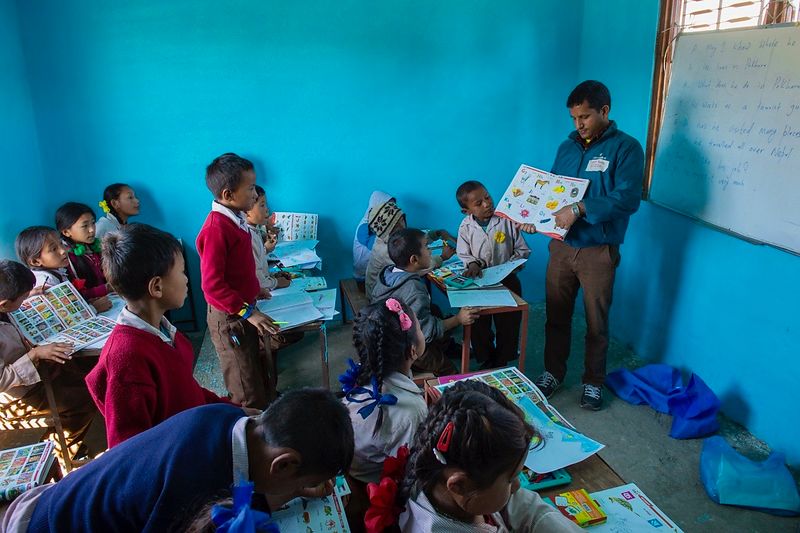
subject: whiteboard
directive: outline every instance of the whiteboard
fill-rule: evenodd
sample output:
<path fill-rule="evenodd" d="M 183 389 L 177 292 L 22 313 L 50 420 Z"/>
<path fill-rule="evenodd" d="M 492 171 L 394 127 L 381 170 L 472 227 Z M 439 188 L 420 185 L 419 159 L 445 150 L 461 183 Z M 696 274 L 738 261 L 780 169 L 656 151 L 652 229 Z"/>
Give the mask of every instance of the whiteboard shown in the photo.
<path fill-rule="evenodd" d="M 677 40 L 663 123 L 657 149 L 650 195 L 652 201 L 750 239 L 800 253 L 800 28 L 793 26 L 683 34 Z"/>

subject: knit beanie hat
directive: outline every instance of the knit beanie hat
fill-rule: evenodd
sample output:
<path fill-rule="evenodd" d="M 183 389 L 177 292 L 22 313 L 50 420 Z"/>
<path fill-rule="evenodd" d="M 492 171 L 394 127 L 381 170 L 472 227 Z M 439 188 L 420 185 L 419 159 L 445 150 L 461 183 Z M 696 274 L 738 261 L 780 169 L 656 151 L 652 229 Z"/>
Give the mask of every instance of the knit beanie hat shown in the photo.
<path fill-rule="evenodd" d="M 383 240 L 387 240 L 391 232 L 399 220 L 405 217 L 403 211 L 397 206 L 395 202 L 391 200 L 371 209 L 368 215 L 368 225 L 370 230 L 379 238 Z"/>

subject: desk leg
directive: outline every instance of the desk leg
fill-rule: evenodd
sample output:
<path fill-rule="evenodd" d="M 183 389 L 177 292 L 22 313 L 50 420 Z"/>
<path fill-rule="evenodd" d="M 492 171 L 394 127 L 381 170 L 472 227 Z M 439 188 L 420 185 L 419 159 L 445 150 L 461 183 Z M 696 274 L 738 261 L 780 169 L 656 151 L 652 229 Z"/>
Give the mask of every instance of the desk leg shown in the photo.
<path fill-rule="evenodd" d="M 51 410 L 51 416 L 53 420 L 57 439 L 61 446 L 62 456 L 67 474 L 73 469 L 71 452 L 67 444 L 57 405 L 56 403 L 49 370 L 48 363 L 39 366 L 38 371 L 42 380 L 49 409 Z"/>
<path fill-rule="evenodd" d="M 327 343 L 326 325 L 323 323 L 319 329 L 322 373 L 322 386 L 327 389 L 329 389 L 329 365 Z"/>
<path fill-rule="evenodd" d="M 525 306 L 522 311 L 520 334 L 520 340 L 519 344 L 520 354 L 518 362 L 518 368 L 524 373 L 526 353 L 527 343 L 528 329 L 529 307 Z"/>
<path fill-rule="evenodd" d="M 469 371 L 470 347 L 471 341 L 471 325 L 465 325 L 463 329 L 462 357 L 461 366 L 461 373 L 464 374 Z"/>

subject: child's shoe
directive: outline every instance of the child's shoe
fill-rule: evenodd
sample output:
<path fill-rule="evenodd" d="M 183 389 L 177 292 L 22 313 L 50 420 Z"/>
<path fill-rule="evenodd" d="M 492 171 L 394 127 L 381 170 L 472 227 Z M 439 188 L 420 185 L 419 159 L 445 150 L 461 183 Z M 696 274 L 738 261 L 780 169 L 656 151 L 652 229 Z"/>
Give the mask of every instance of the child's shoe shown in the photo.
<path fill-rule="evenodd" d="M 540 390 L 545 397 L 549 399 L 561 385 L 561 382 L 553 375 L 549 371 L 545 371 L 535 380 L 535 384 Z"/>
<path fill-rule="evenodd" d="M 580 407 L 596 411 L 600 410 L 602 406 L 602 388 L 591 384 L 583 384 L 583 391 L 580 402 Z"/>

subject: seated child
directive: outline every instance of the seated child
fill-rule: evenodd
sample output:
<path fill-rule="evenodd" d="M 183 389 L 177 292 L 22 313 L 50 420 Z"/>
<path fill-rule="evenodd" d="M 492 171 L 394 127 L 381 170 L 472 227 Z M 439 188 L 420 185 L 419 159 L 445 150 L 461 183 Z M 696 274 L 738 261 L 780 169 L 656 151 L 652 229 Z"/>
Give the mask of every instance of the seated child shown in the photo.
<path fill-rule="evenodd" d="M 369 200 L 368 207 L 365 213 L 356 229 L 353 241 L 353 270 L 354 278 L 359 282 L 363 284 L 366 275 L 366 271 L 372 249 L 376 239 L 376 235 L 369 229 L 369 215 L 371 210 L 389 201 L 394 201 L 396 200 L 386 193 L 381 191 L 374 191 L 371 195 Z"/>
<path fill-rule="evenodd" d="M 267 512 L 298 496 L 319 493 L 320 489 L 310 490 L 348 469 L 353 455 L 353 431 L 345 408 L 328 390 L 302 389 L 286 392 L 259 416 L 247 417 L 240 407 L 224 404 L 205 405 L 182 412 L 117 446 L 58 482 L 27 491 L 13 502 L 3 520 L 3 530 L 37 532 L 182 531 L 207 503 L 230 493 L 231 487 L 254 483 L 254 498 Z"/>
<path fill-rule="evenodd" d="M 528 454 L 530 441 L 535 434 L 534 428 L 527 424 L 520 409 L 498 391 L 481 382 L 468 381 L 457 383 L 445 391 L 439 401 L 431 407 L 429 414 L 418 430 L 408 459 L 404 489 L 398 496 L 398 507 L 406 506 L 398 521 L 402 532 L 504 532 L 517 531 L 578 532 L 583 530 L 565 517 L 555 508 L 545 503 L 535 492 L 520 488 L 519 473 Z"/>
<path fill-rule="evenodd" d="M 62 242 L 57 231 L 52 228 L 44 226 L 31 226 L 20 232 L 15 241 L 15 247 L 17 255 L 21 261 L 33 271 L 35 278 L 35 287 L 39 287 L 43 290 L 61 283 L 68 281 L 67 268 L 69 264 L 67 251 Z"/>
<path fill-rule="evenodd" d="M 111 290 L 103 274 L 100 255 L 101 241 L 95 237 L 95 215 L 91 208 L 84 204 L 73 202 L 69 202 L 59 207 L 55 215 L 56 227 L 68 249 L 68 277 L 84 298 L 100 312 L 110 309 L 112 305 L 108 298 L 104 298 Z"/>
<path fill-rule="evenodd" d="M 274 235 L 264 226 L 268 223 L 269 215 L 269 209 L 267 208 L 265 190 L 256 184 L 255 188 L 257 200 L 251 209 L 245 212 L 247 222 L 251 232 L 253 254 L 256 266 L 256 273 L 262 290 L 269 290 L 288 287 L 290 283 L 290 276 L 285 273 L 279 273 L 274 276 L 270 274 L 267 256 L 275 248 L 276 240 Z M 267 242 L 271 249 L 267 251 Z"/>
<path fill-rule="evenodd" d="M 432 308 L 430 293 L 420 272 L 427 271 L 431 266 L 431 252 L 427 245 L 427 238 L 421 230 L 407 228 L 394 232 L 389 239 L 388 245 L 389 255 L 394 265 L 385 267 L 378 278 L 370 300 L 378 300 L 390 297 L 402 299 L 413 311 L 418 320 L 425 339 L 426 345 L 424 352 L 414 364 L 415 370 L 432 372 L 437 375 L 453 374 L 456 370 L 452 363 L 447 357 L 445 351 L 451 339 L 448 332 L 458 326 L 472 324 L 478 316 L 476 310 L 464 306 L 454 317 L 442 318 L 438 308 Z"/>
<path fill-rule="evenodd" d="M 90 393 L 105 419 L 108 445 L 112 447 L 181 411 L 201 405 L 229 401 L 198 385 L 193 376 L 194 353 L 190 341 L 165 318 L 164 312 L 182 307 L 188 291 L 181 245 L 172 235 L 143 224 L 125 225 L 118 231 L 107 234 L 103 246 L 103 262 L 109 281 L 127 303 L 101 353 L 99 362 L 86 378 Z"/>
<path fill-rule="evenodd" d="M 391 198 L 390 200 L 370 210 L 368 218 L 368 229 L 375 234 L 376 238 L 367 265 L 365 281 L 365 289 L 368 299 L 373 292 L 378 275 L 387 266 L 393 264 L 388 252 L 388 240 L 391 234 L 398 230 L 406 227 L 406 216 Z M 444 246 L 441 256 L 432 257 L 431 268 L 439 268 L 443 262 L 453 256 L 455 252 L 450 246 Z M 434 240 L 441 238 L 446 241 L 456 241 L 446 230 L 433 230 L 428 233 L 428 238 Z"/>
<path fill-rule="evenodd" d="M 38 370 L 47 364 L 55 397 L 70 453 L 75 455 L 97 411 L 83 381 L 86 371 L 79 362 L 71 358 L 72 346 L 63 342 L 41 345 L 30 348 L 6 315 L 18 309 L 34 286 L 34 274 L 23 265 L 15 261 L 0 260 L 0 412 L 2 420 L 12 423 L 34 414 L 46 417 L 52 415 Z M 67 451 L 58 450 L 62 457 Z"/>
<path fill-rule="evenodd" d="M 492 198 L 482 184 L 476 181 L 467 181 L 457 188 L 456 197 L 462 212 L 466 215 L 459 228 L 456 252 L 465 265 L 464 277 L 479 277 L 483 268 L 499 265 L 509 261 L 528 257 L 531 252 L 521 235 L 521 230 L 530 232 L 535 231 L 531 225 L 522 225 L 495 215 Z M 472 326 L 472 349 L 478 361 L 483 363 L 484 368 L 503 366 L 518 357 L 518 352 L 521 312 L 491 314 L 478 318 Z M 504 286 L 519 296 L 522 292 L 521 282 L 513 272 L 502 281 Z M 495 336 L 491 329 L 493 321 L 496 329 L 496 347 L 494 346 Z"/>
<path fill-rule="evenodd" d="M 272 374 L 272 349 L 265 336 L 274 335 L 279 331 L 272 319 L 259 311 L 255 306 L 257 298 L 266 296 L 270 293 L 260 287 L 253 254 L 251 232 L 242 212 L 251 210 L 256 201 L 255 184 L 256 176 L 252 162 L 232 153 L 226 153 L 213 160 L 206 170 L 206 185 L 215 197 L 210 211 L 195 241 L 200 259 L 201 283 L 208 306 L 207 321 L 211 338 L 220 360 L 224 381 L 234 403 L 263 410 L 275 398 L 277 377 Z"/>
<path fill-rule="evenodd" d="M 103 195 L 103 200 L 98 203 L 106 215 L 96 222 L 96 237 L 100 239 L 108 232 L 118 230 L 124 225 L 128 223 L 129 217 L 139 215 L 140 203 L 133 190 L 130 186 L 120 183 L 115 183 L 105 188 Z"/>

